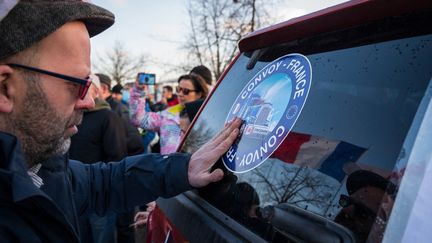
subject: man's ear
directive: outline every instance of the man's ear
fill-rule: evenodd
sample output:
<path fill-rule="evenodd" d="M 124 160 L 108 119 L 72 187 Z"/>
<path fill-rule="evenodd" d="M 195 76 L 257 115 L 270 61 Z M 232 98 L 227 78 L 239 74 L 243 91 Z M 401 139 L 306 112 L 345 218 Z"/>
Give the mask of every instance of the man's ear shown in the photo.
<path fill-rule="evenodd" d="M 13 99 L 12 95 L 16 92 L 14 92 L 14 88 L 11 84 L 11 79 L 10 77 L 13 72 L 13 70 L 7 65 L 1 65 L 0 63 L 0 112 L 3 113 L 9 113 L 12 111 L 13 105 Z"/>

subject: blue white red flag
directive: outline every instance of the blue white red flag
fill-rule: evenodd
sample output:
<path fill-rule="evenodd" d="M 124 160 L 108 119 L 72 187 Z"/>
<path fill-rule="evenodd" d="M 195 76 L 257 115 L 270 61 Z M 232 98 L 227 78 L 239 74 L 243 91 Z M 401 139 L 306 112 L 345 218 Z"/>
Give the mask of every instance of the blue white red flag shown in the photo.
<path fill-rule="evenodd" d="M 278 149 L 273 153 L 271 157 L 276 158 L 287 163 L 291 163 L 297 165 L 316 169 L 323 173 L 332 177 L 341 182 L 346 175 L 343 169 L 344 165 L 349 162 L 356 162 L 366 150 L 366 149 L 356 145 L 342 141 L 329 139 L 311 135 L 298 133 L 294 132 L 290 132 L 286 139 L 282 143 Z"/>

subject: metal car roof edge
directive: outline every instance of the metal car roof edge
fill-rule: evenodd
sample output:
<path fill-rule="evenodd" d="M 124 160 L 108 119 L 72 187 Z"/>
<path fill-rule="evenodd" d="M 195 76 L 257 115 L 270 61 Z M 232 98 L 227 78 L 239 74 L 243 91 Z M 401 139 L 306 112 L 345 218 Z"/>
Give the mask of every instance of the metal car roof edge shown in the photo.
<path fill-rule="evenodd" d="M 419 9 L 432 8 L 432 1 L 424 0 L 414 0 L 410 1 L 402 0 L 355 0 L 346 2 L 327 8 L 299 17 L 295 18 L 258 30 L 247 35 L 239 41 L 238 45 L 241 52 L 247 52 L 263 48 L 272 45 L 279 44 L 301 38 L 309 37 L 317 34 L 344 29 L 361 24 L 388 17 L 408 13 Z"/>

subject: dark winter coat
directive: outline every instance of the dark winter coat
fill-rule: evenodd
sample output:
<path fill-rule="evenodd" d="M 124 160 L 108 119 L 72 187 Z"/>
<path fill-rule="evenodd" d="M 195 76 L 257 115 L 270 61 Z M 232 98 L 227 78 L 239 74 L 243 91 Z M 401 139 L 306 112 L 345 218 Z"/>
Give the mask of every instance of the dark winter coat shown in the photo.
<path fill-rule="evenodd" d="M 185 154 L 173 154 L 164 156 L 153 154 L 129 157 L 119 163 L 105 163 L 85 164 L 62 157 L 54 158 L 44 163 L 38 174 L 43 180 L 43 184 L 40 189 L 34 186 L 26 171 L 25 161 L 21 150 L 15 137 L 4 133 L 0 133 L 0 242 L 79 242 L 78 217 L 93 212 L 103 215 L 108 211 L 120 212 L 129 210 L 138 205 L 142 205 L 154 200 L 158 197 L 171 197 L 190 188 L 187 175 L 189 155 Z"/>
<path fill-rule="evenodd" d="M 100 161 L 105 162 L 118 161 L 127 156 L 126 133 L 122 121 L 118 115 L 112 111 L 108 103 L 105 100 L 95 99 L 96 105 L 94 109 L 84 112 L 82 123 L 78 127 L 78 133 L 71 137 L 71 146 L 69 152 L 69 157 L 72 159 L 81 161 L 85 163 L 92 163 Z"/>

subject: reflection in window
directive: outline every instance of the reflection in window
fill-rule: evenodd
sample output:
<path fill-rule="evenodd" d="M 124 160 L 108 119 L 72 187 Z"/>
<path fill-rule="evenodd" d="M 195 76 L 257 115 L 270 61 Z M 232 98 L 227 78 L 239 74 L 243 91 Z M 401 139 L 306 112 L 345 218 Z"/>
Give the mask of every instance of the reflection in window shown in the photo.
<path fill-rule="evenodd" d="M 310 135 L 291 132 L 280 146 L 266 162 L 261 166 L 249 173 L 239 174 L 240 180 L 248 181 L 258 189 L 262 194 L 264 205 L 270 205 L 287 202 L 329 218 L 333 218 L 338 209 L 336 199 L 335 199 L 341 189 L 341 183 L 344 179 L 346 175 L 343 169 L 346 164 L 356 162 L 367 149 L 345 142 L 332 140 Z"/>
<path fill-rule="evenodd" d="M 295 242 L 295 237 L 308 227 L 299 227 L 300 223 L 309 227 L 331 227 L 331 231 L 349 238 L 349 234 L 341 233 L 350 228 L 361 243 L 367 238 L 374 241 L 380 241 L 388 219 L 397 190 L 387 189 L 395 186 L 380 187 L 376 185 L 367 185 L 352 191 L 347 183 L 350 174 L 359 171 L 370 171 L 387 181 L 393 175 L 397 175 L 394 181 L 399 181 L 406 165 L 398 164 L 398 158 L 406 135 L 432 74 L 430 63 L 430 54 L 432 50 L 431 35 L 384 42 L 328 52 L 309 55 L 313 72 L 313 79 L 309 97 L 301 114 L 292 131 L 277 150 L 264 162 L 258 167 L 246 173 L 234 174 L 227 171 L 220 161 L 217 166 L 225 170 L 227 175 L 221 182 L 212 184 L 199 192 L 201 196 L 230 216 L 267 240 L 285 242 L 289 239 Z M 208 140 L 222 128 L 228 113 L 238 95 L 250 79 L 269 62 L 258 61 L 252 71 L 245 68 L 250 59 L 243 54 L 227 74 L 202 112 L 186 141 L 183 150 L 191 152 Z M 241 190 L 246 188 L 253 196 L 247 210 L 235 210 L 236 194 L 238 199 L 243 198 Z M 257 216 L 250 225 L 243 215 L 252 215 Z M 341 196 L 349 203 L 342 208 L 339 203 Z M 284 220 L 274 220 L 282 211 Z M 258 221 L 264 224 L 259 227 L 252 226 Z M 347 220 L 355 217 L 362 219 L 357 221 Z M 293 229 L 297 229 L 297 233 L 289 233 Z M 242 212 L 243 216 L 235 215 Z"/>

